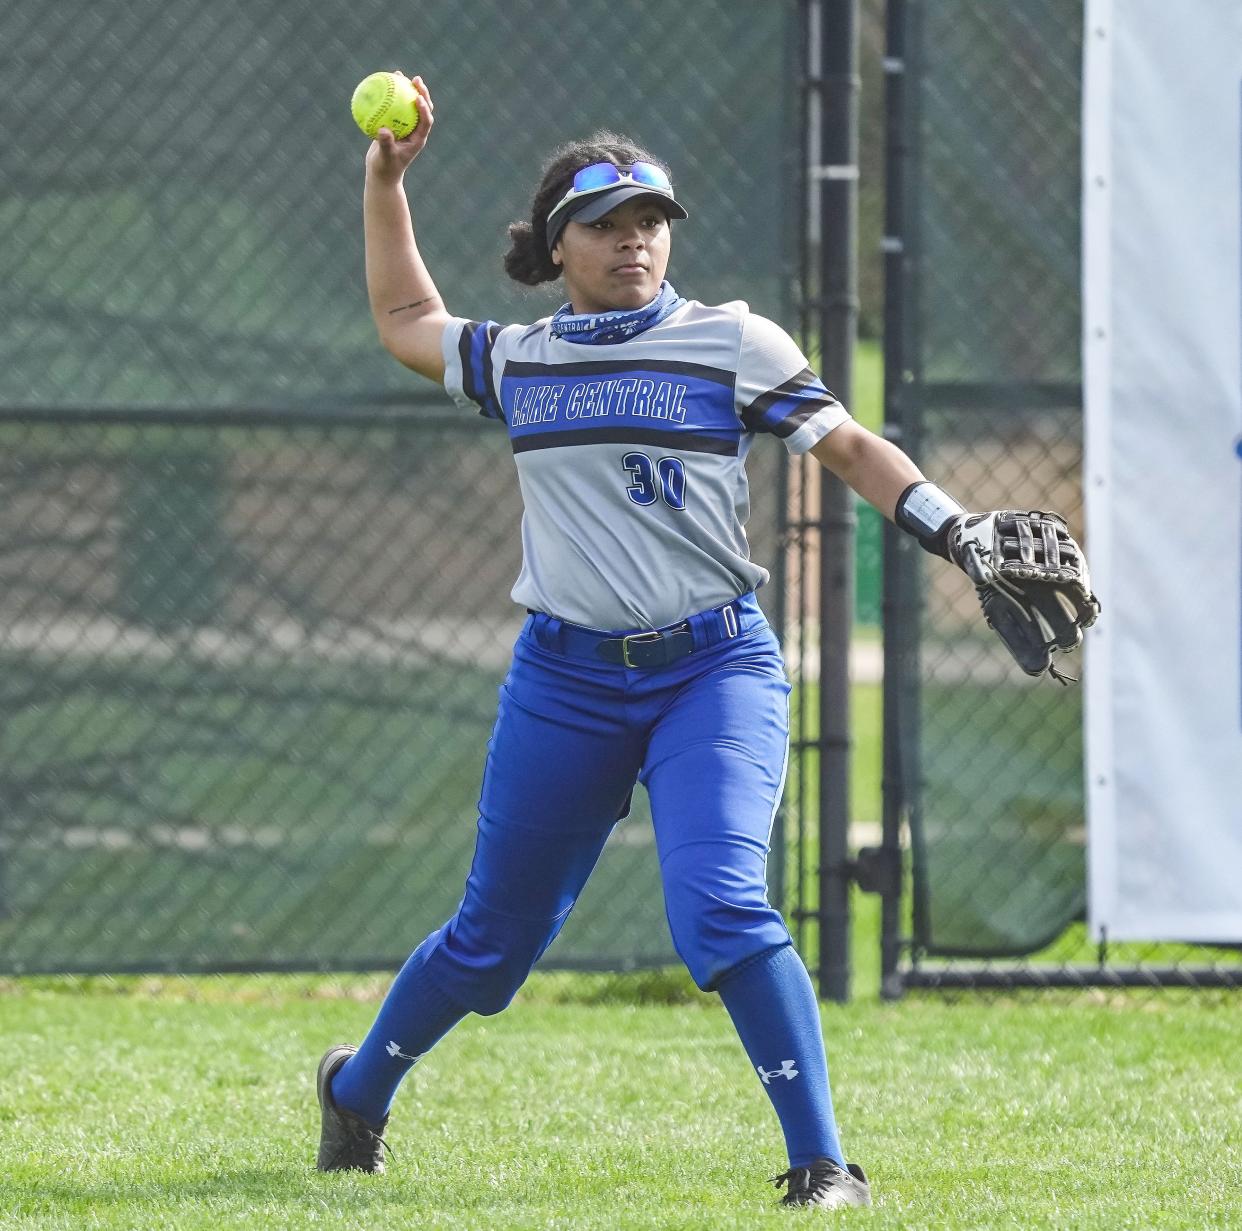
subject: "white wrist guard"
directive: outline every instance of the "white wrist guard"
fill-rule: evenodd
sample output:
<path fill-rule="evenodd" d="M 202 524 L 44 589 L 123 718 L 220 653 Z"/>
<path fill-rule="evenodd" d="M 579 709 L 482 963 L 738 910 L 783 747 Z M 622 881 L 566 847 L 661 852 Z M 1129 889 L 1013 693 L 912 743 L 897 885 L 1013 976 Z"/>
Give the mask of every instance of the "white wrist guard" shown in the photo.
<path fill-rule="evenodd" d="M 947 532 L 950 525 L 958 518 L 967 514 L 967 510 L 936 485 L 927 481 L 919 481 L 907 487 L 898 501 L 894 519 L 897 526 L 914 536 L 927 551 L 947 558 Z"/>

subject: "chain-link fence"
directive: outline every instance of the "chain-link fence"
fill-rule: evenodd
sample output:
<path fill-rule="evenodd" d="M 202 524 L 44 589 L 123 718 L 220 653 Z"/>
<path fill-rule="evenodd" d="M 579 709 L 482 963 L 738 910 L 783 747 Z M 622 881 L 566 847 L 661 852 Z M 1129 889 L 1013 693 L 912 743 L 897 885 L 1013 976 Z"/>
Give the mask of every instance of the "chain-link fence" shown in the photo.
<path fill-rule="evenodd" d="M 459 414 L 426 409 L 417 414 L 335 416 L 55 415 L 0 426 L 3 551 L 0 555 L 0 795 L 0 950 L 6 970 L 67 970 L 375 967 L 391 964 L 453 911 L 468 869 L 484 751 L 512 641 L 523 615 L 507 598 L 518 561 L 520 505 L 504 435 Z M 642 806 L 621 827 L 552 958 L 562 964 L 617 967 L 671 961 L 649 819 Z M 756 521 L 756 550 L 773 552 L 777 451 L 756 459 L 755 487 L 768 495 Z"/>
<path fill-rule="evenodd" d="M 152 0 L 117 6 L 18 0 L 0 18 L 9 73 L 0 209 L 0 319 L 4 320 L 0 405 L 247 406 L 407 394 L 412 379 L 377 350 L 363 283 L 360 202 L 364 139 L 349 116 L 349 97 L 356 80 L 378 66 L 423 73 L 438 103 L 435 137 L 406 178 L 422 248 L 451 310 L 473 319 L 530 320 L 556 306 L 555 292 L 527 292 L 500 273 L 508 221 L 526 216 L 543 160 L 557 144 L 603 126 L 626 132 L 670 162 L 692 223 L 678 232 L 672 276 L 683 293 L 711 302 L 743 297 L 762 313 L 789 320 L 787 293 L 798 264 L 792 218 L 798 177 L 796 4 L 739 5 L 723 0 L 691 0 L 676 23 L 656 6 L 528 1 L 467 5 L 431 0 L 400 16 L 375 0 L 340 6 L 311 0 L 279 5 Z M 757 110 L 745 104 L 754 78 L 786 86 Z"/>
<path fill-rule="evenodd" d="M 890 173 L 890 221 L 900 229 L 890 247 L 886 398 L 889 426 L 933 478 L 973 508 L 1051 508 L 1064 514 L 1082 539 L 1082 396 L 1080 384 L 1080 204 L 1081 0 L 1036 0 L 1002 7 L 963 0 L 893 0 L 890 12 L 890 102 L 896 106 Z M 908 821 L 910 914 L 886 916 L 885 986 L 1123 983 L 1242 983 L 1242 954 L 1236 949 L 1178 945 L 1097 946 L 1087 937 L 1081 692 L 1027 680 L 981 620 L 974 591 L 965 576 L 926 557 L 904 535 L 888 534 L 886 726 L 888 781 L 884 845 L 895 856 Z M 894 900 L 901 880 L 890 858 L 886 886 Z"/>
<path fill-rule="evenodd" d="M 427 1 L 397 21 L 384 5 L 155 3 L 44 6 L 21 0 L 0 17 L 11 83 L 0 214 L 0 780 L 0 970 L 338 969 L 394 965 L 453 910 L 468 868 L 486 740 L 520 612 L 507 597 L 518 566 L 520 503 L 505 438 L 388 359 L 376 342 L 363 288 L 360 201 L 363 139 L 348 114 L 351 87 L 375 67 L 422 72 L 438 101 L 434 140 L 406 177 L 422 248 L 451 311 L 477 318 L 534 320 L 559 302 L 502 279 L 506 222 L 525 215 L 541 162 L 554 145 L 603 125 L 626 132 L 670 161 L 692 218 L 676 228 L 671 278 L 683 293 L 709 302 L 745 297 L 756 311 L 787 321 L 800 255 L 793 219 L 800 182 L 797 5 L 688 0 L 673 23 L 662 6 Z M 618 968 L 673 960 L 642 799 L 615 835 L 549 963 Z M 752 552 L 780 576 L 783 452 L 772 443 L 751 453 Z M 762 110 L 745 105 L 756 77 L 768 83 Z M 780 585 L 760 597 L 779 620 Z"/>

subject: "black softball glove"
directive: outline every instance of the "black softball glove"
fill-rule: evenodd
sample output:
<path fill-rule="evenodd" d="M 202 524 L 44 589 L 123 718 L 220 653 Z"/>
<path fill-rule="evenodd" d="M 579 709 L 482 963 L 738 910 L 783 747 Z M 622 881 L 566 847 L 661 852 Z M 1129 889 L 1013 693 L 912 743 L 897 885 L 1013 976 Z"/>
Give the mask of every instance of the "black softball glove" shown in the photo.
<path fill-rule="evenodd" d="M 1089 572 L 1081 548 L 1069 533 L 1065 519 L 1051 512 L 998 511 L 961 517 L 951 525 L 946 543 L 950 559 L 965 571 L 975 584 L 987 623 L 997 632 L 1023 671 L 1035 677 L 1047 672 L 1064 684 L 1077 680 L 1059 671 L 1052 661 L 1054 651 L 1070 652 L 1082 643 L 1082 630 L 1092 625 L 1100 613 L 1100 603 L 1091 590 Z"/>

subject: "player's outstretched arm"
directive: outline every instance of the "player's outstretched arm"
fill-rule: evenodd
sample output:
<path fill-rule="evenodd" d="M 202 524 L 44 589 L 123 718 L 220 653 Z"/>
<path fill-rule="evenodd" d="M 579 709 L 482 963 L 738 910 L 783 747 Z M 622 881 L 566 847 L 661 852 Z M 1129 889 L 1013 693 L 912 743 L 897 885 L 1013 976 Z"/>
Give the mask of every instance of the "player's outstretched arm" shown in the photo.
<path fill-rule="evenodd" d="M 873 433 L 854 420 L 848 420 L 830 432 L 810 450 L 813 456 L 889 519 L 894 520 L 899 499 L 909 485 L 923 481 L 924 476 L 912 460 L 898 447 Z"/>
<path fill-rule="evenodd" d="M 1063 518 L 1053 512 L 1004 510 L 971 515 L 947 493 L 926 480 L 905 452 L 850 420 L 834 429 L 811 449 L 819 461 L 933 553 L 958 565 L 975 584 L 987 623 L 996 631 L 1022 669 L 1032 676 L 1048 673 L 1063 683 L 1073 681 L 1052 663 L 1052 653 L 1073 651 L 1082 643 L 1083 630 L 1096 622 L 1101 604 L 1092 591 L 1086 559 Z"/>
<path fill-rule="evenodd" d="M 403 176 L 425 145 L 434 122 L 434 105 L 421 76 L 411 80 L 419 96 L 419 123 L 405 139 L 397 139 L 389 129 L 382 128 L 366 154 L 366 174 L 363 198 L 367 289 L 373 317 L 383 346 L 404 365 L 433 380 L 442 382 L 445 370 L 441 346 L 443 330 L 449 315 L 417 247 Z"/>

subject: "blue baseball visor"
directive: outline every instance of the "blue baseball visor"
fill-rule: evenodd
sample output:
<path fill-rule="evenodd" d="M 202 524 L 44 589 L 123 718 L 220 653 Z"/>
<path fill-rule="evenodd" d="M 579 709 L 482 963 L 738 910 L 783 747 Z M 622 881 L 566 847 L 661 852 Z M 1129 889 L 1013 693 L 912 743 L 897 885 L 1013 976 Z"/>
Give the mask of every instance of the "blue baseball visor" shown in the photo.
<path fill-rule="evenodd" d="M 569 190 L 549 215 L 546 228 L 547 248 L 551 251 L 569 220 L 585 223 L 596 221 L 625 201 L 641 197 L 658 201 L 669 218 L 686 219 L 689 213 L 674 199 L 671 182 L 666 174 L 653 164 L 638 162 L 629 167 L 619 167 L 611 163 L 594 164 L 577 172 Z"/>

